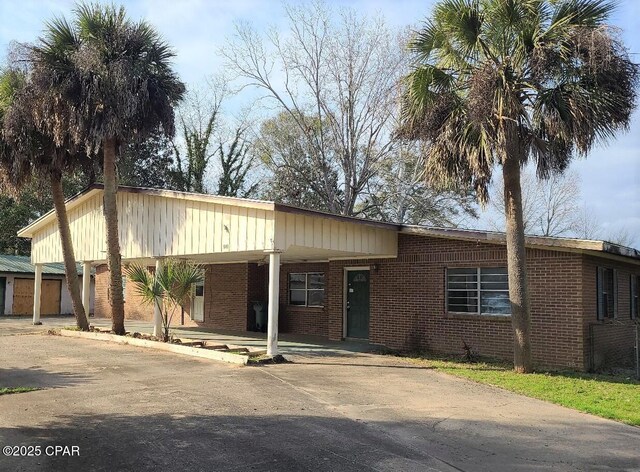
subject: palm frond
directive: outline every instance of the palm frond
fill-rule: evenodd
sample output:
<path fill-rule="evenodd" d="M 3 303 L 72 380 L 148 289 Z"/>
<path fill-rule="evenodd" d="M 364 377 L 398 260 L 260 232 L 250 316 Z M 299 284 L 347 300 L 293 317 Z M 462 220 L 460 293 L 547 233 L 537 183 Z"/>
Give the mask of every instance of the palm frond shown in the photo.
<path fill-rule="evenodd" d="M 169 259 L 164 264 L 161 271 L 156 275 L 157 284 L 161 287 L 167 300 L 176 305 L 184 305 L 189 299 L 192 293 L 194 285 L 204 280 L 204 272 L 201 266 L 193 262 L 182 260 Z"/>
<path fill-rule="evenodd" d="M 131 264 L 124 268 L 124 273 L 134 285 L 134 290 L 137 295 L 140 296 L 143 302 L 149 304 L 157 304 L 165 297 L 165 293 L 164 289 L 160 283 L 158 283 L 157 277 L 149 271 L 146 267 L 136 264 Z"/>
<path fill-rule="evenodd" d="M 604 0 L 443 0 L 435 6 L 432 17 L 414 37 L 409 46 L 417 63 L 405 79 L 401 119 L 398 135 L 406 139 L 427 141 L 432 144 L 426 167 L 433 182 L 464 184 L 474 188 L 480 201 L 484 201 L 493 165 L 504 162 L 511 155 L 521 163 L 534 159 L 540 177 L 563 171 L 575 154 L 586 154 L 596 143 L 609 141 L 618 131 L 627 129 L 637 98 L 639 76 L 638 65 L 629 59 L 628 51 L 617 37 L 617 32 L 605 24 L 617 2 Z"/>
<path fill-rule="evenodd" d="M 436 135 L 457 100 L 454 89 L 455 79 L 443 70 L 429 64 L 425 64 L 415 70 L 405 78 L 406 92 L 404 96 L 402 109 L 403 125 L 398 131 L 398 135 L 405 138 L 414 139 L 418 137 L 426 138 Z"/>
<path fill-rule="evenodd" d="M 473 60 L 477 58 L 479 51 L 479 46 L 484 18 L 478 0 L 444 0 L 437 4 L 434 10 L 434 16 L 435 22 L 447 39 L 441 43 L 440 47 L 447 46 L 448 53 L 451 54 L 455 51 L 455 56 L 465 61 Z"/>
<path fill-rule="evenodd" d="M 41 126 L 54 136 L 58 146 L 67 135 L 75 145 L 84 147 L 87 154 L 93 156 L 100 152 L 103 141 L 110 137 L 122 142 L 139 140 L 160 128 L 171 138 L 175 130 L 174 108 L 184 95 L 185 87 L 172 68 L 173 51 L 162 39 L 156 30 L 145 22 L 135 23 L 128 19 L 125 8 L 95 3 L 80 3 L 74 9 L 73 22 L 60 17 L 50 23 L 43 37 L 33 49 L 34 80 L 42 90 L 47 90 L 42 110 L 38 112 Z"/>
<path fill-rule="evenodd" d="M 552 15 L 550 29 L 552 29 L 558 25 L 583 26 L 595 27 L 604 24 L 617 7 L 618 2 L 614 0 L 563 0 L 555 3 L 555 10 Z"/>
<path fill-rule="evenodd" d="M 425 23 L 425 25 L 423 29 L 415 33 L 413 37 L 408 44 L 408 49 L 414 54 L 415 58 L 418 63 L 427 63 L 432 59 L 431 56 L 432 52 L 441 48 L 443 43 L 446 39 L 442 31 L 434 25 L 432 21 L 430 20 Z"/>
<path fill-rule="evenodd" d="M 45 23 L 45 30 L 38 43 L 31 48 L 34 53 L 32 59 L 38 64 L 60 71 L 68 71 L 73 68 L 72 55 L 79 47 L 79 39 L 74 30 L 65 17 L 57 17 Z"/>

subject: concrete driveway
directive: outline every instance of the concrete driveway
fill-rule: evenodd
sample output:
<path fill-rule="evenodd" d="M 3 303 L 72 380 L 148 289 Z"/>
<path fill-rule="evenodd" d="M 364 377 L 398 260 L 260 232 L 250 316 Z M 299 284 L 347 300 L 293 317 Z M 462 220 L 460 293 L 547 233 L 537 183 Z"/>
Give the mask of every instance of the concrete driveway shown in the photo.
<path fill-rule="evenodd" d="M 472 471 L 603 470 L 640 470 L 640 429 L 624 425 L 460 379 L 387 357 L 373 355 L 297 357 L 295 363 L 260 367 L 240 367 L 126 346 L 84 340 L 6 331 L 0 337 L 0 386 L 41 386 L 44 390 L 0 397 L 0 445 L 42 446 L 40 457 L 0 457 L 0 470 L 117 470 L 154 471 L 283 470 Z M 45 456 L 45 447 L 54 446 L 79 446 L 80 456 Z"/>

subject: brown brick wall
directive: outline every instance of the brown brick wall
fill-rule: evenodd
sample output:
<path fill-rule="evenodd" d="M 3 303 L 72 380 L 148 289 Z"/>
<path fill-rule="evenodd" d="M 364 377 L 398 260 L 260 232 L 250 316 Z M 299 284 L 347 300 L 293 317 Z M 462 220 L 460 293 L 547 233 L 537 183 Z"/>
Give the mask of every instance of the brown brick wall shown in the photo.
<path fill-rule="evenodd" d="M 229 264 L 209 265 L 205 266 L 204 319 L 203 323 L 192 321 L 189 315 L 190 307 L 185 307 L 184 326 L 203 326 L 244 332 L 247 328 L 248 298 L 247 294 L 248 280 L 248 264 L 240 264 Z M 153 307 L 142 302 L 141 298 L 136 294 L 133 283 L 127 282 L 125 289 L 125 318 L 129 320 L 138 320 L 153 321 Z M 95 286 L 95 316 L 110 318 L 110 312 L 108 296 L 109 273 L 106 264 L 96 267 Z M 171 326 L 178 326 L 182 324 L 181 310 L 178 306 L 172 319 Z"/>
<path fill-rule="evenodd" d="M 506 251 L 504 246 L 400 234 L 397 259 L 336 261 L 325 263 L 286 263 L 281 266 L 279 330 L 284 333 L 313 334 L 336 340 L 343 338 L 343 296 L 344 268 L 351 266 L 370 266 L 371 299 L 370 306 L 370 342 L 405 350 L 423 349 L 442 353 L 463 354 L 463 340 L 479 354 L 511 360 L 513 347 L 511 320 L 505 317 L 448 314 L 445 307 L 445 272 L 447 267 L 506 267 Z M 532 313 L 532 347 L 534 362 L 540 367 L 588 369 L 593 361 L 598 366 L 627 362 L 633 353 L 633 334 L 629 313 L 629 274 L 640 274 L 638 266 L 622 262 L 618 259 L 587 256 L 577 253 L 530 249 L 526 251 Z M 254 326 L 252 301 L 267 301 L 268 265 L 240 263 L 206 266 L 204 326 L 241 332 Z M 288 273 L 293 272 L 316 272 L 326 273 L 325 307 L 319 308 L 289 306 L 288 301 Z M 618 269 L 618 320 L 599 323 L 596 318 L 596 268 L 599 264 Z M 108 315 L 106 266 L 97 267 L 95 312 L 98 317 Z M 152 309 L 139 304 L 130 283 L 127 287 L 126 313 L 128 318 L 151 319 Z M 186 324 L 196 325 L 185 315 Z"/>
<path fill-rule="evenodd" d="M 370 341 L 403 350 L 421 349 L 445 353 L 463 353 L 463 340 L 476 351 L 483 355 L 511 359 L 513 338 L 510 317 L 501 317 L 447 314 L 445 310 L 445 268 L 450 267 L 506 267 L 506 250 L 503 246 L 399 234 L 399 258 L 366 262 L 379 267 L 371 270 L 371 302 Z M 533 355 L 537 365 L 583 367 L 582 326 L 581 284 L 581 255 L 530 249 L 527 254 L 532 306 L 532 333 Z M 329 302 L 329 332 L 332 339 L 342 338 L 343 308 L 343 267 L 367 265 L 360 261 L 349 261 L 334 261 L 330 263 Z"/>
<path fill-rule="evenodd" d="M 97 318 L 111 318 L 111 313 L 108 298 L 109 275 L 106 264 L 95 267 L 95 287 L 94 316 Z"/>
<path fill-rule="evenodd" d="M 109 273 L 106 263 L 96 267 L 95 284 L 95 301 L 94 310 L 96 318 L 111 318 L 111 311 L 109 303 Z M 141 297 L 135 293 L 135 288 L 133 283 L 128 280 L 125 284 L 125 319 L 152 321 L 153 317 L 153 306 L 148 304 L 143 303 Z M 150 270 L 155 270 L 151 267 Z"/>
<path fill-rule="evenodd" d="M 198 323 L 198 325 L 234 331 L 246 331 L 249 302 L 248 297 L 248 263 L 238 263 L 236 264 L 225 264 L 207 265 L 205 273 L 204 302 L 204 323 Z"/>
<path fill-rule="evenodd" d="M 289 305 L 288 286 L 288 277 L 289 273 L 294 273 L 321 272 L 325 273 L 325 284 L 327 284 L 329 263 L 297 263 L 293 264 L 282 264 L 280 271 L 280 296 L 279 332 L 322 336 L 327 337 L 328 333 L 326 302 L 324 307 L 306 307 Z M 326 299 L 328 290 L 325 286 L 325 301 Z"/>

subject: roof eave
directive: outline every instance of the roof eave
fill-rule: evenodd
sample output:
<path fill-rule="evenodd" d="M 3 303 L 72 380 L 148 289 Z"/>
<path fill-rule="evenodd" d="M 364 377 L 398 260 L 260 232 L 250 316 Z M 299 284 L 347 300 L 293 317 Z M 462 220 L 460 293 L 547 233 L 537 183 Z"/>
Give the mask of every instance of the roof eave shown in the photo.
<path fill-rule="evenodd" d="M 197 201 L 207 201 L 222 204 L 234 204 L 262 210 L 273 211 L 276 203 L 268 201 L 211 195 L 160 189 L 120 186 L 119 191 L 127 193 L 143 193 L 151 195 L 186 199 Z M 27 226 L 19 230 L 17 236 L 25 238 L 32 238 L 34 233 L 39 229 L 52 221 L 55 216 L 55 210 L 53 209 L 37 219 Z M 68 210 L 70 210 L 87 199 L 92 197 L 95 193 L 104 189 L 104 185 L 100 183 L 94 183 L 75 195 L 65 201 Z"/>
<path fill-rule="evenodd" d="M 274 209 L 279 212 L 305 215 L 331 219 L 340 221 L 357 223 L 384 229 L 400 231 L 403 226 L 398 224 L 361 218 L 357 217 L 334 214 L 318 210 L 313 210 L 280 203 L 274 203 Z"/>
<path fill-rule="evenodd" d="M 608 254 L 640 260 L 640 252 L 636 249 L 622 246 L 599 240 L 589 240 L 566 238 L 558 238 L 538 236 L 525 236 L 525 243 L 527 247 L 563 251 L 582 251 L 597 255 Z M 506 235 L 503 233 L 472 230 L 437 228 L 432 228 L 409 225 L 403 225 L 401 233 L 471 241 L 484 241 L 489 243 L 506 244 Z"/>
<path fill-rule="evenodd" d="M 55 217 L 55 209 L 52 209 L 32 222 L 28 225 L 17 232 L 17 237 L 28 238 L 32 238 L 35 231 L 47 224 Z M 93 195 L 96 191 L 102 189 L 104 185 L 95 183 L 90 185 L 78 193 L 65 200 L 65 206 L 72 202 L 76 205 Z"/>

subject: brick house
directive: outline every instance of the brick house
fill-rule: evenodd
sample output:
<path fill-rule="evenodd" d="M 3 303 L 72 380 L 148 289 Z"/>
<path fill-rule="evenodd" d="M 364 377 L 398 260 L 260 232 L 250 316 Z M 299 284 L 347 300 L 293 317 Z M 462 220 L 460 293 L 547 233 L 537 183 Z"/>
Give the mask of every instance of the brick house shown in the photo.
<path fill-rule="evenodd" d="M 319 336 L 333 340 L 356 338 L 400 350 L 422 349 L 442 353 L 460 353 L 464 342 L 481 355 L 512 359 L 512 341 L 504 237 L 501 233 L 397 225 L 337 216 L 268 202 L 167 191 L 123 187 L 118 196 L 120 231 L 123 261 L 135 261 L 153 266 L 166 257 L 189 258 L 205 265 L 205 281 L 177 323 L 230 331 L 242 331 L 256 329 L 255 301 L 268 310 L 268 346 L 276 350 L 279 332 Z M 532 312 L 532 352 L 538 367 L 588 369 L 633 362 L 636 319 L 639 311 L 640 252 L 605 242 L 559 238 L 527 237 L 527 262 Z M 105 264 L 101 188 L 95 185 L 67 203 L 78 259 L 96 267 L 95 317 L 108 316 L 108 273 Z M 45 216 L 20 232 L 21 236 L 32 237 L 34 263 L 56 262 L 60 255 L 55 225 Z M 125 284 L 125 311 L 128 319 L 154 320 L 153 308 L 139 302 L 130 284 Z"/>

